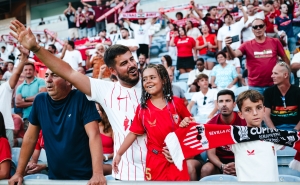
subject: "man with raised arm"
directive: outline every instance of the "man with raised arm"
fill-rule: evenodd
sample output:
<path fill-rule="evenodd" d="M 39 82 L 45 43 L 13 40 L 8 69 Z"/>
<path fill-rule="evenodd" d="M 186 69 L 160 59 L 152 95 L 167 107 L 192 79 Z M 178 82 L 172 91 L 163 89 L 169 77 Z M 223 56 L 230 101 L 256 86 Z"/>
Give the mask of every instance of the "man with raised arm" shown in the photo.
<path fill-rule="evenodd" d="M 14 89 L 16 85 L 23 70 L 23 68 L 26 62 L 27 62 L 27 58 L 29 54 L 29 52 L 24 52 L 21 56 L 19 65 L 15 68 L 12 75 L 9 80 L 4 83 L 0 86 L 0 103 L 1 101 L 0 111 L 3 115 L 5 125 L 6 133 L 10 146 L 11 147 L 13 147 L 14 133 L 13 135 L 14 126 L 14 122 L 11 115 L 11 105 L 13 89 Z M 20 47 L 17 48 L 20 50 L 24 50 L 24 48 Z"/>
<path fill-rule="evenodd" d="M 89 99 L 100 103 L 106 113 L 114 131 L 114 154 L 118 150 L 129 131 L 129 128 L 134 117 L 136 109 L 140 101 L 141 93 L 141 84 L 139 81 L 139 75 L 136 62 L 128 47 L 120 45 L 111 46 L 105 53 L 104 60 L 111 73 L 118 77 L 118 83 L 113 83 L 102 80 L 89 78 L 86 76 L 72 69 L 69 64 L 54 56 L 46 50 L 38 45 L 34 36 L 29 28 L 26 29 L 19 21 L 15 20 L 10 27 L 14 31 L 10 34 L 14 37 L 26 48 L 34 52 L 39 58 L 52 72 L 68 81 L 76 87 L 77 89 L 86 94 Z M 146 137 L 144 135 L 137 138 L 132 146 L 122 157 L 119 168 L 121 173 L 116 174 L 112 174 L 114 178 L 121 180 L 144 180 L 146 149 Z"/>

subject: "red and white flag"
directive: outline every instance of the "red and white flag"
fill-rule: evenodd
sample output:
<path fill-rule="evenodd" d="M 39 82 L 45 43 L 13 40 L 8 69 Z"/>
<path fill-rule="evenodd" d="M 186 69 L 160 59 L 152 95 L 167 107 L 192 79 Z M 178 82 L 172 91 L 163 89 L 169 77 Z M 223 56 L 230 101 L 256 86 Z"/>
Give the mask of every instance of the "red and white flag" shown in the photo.
<path fill-rule="evenodd" d="M 183 160 L 189 158 L 193 157 L 209 149 L 239 143 L 252 141 L 259 140 L 269 141 L 274 143 L 292 147 L 298 151 L 300 151 L 300 133 L 293 131 L 286 131 L 274 129 L 255 127 L 238 126 L 234 126 L 211 124 L 204 124 L 191 123 L 188 127 L 184 128 L 180 128 L 166 136 L 165 141 L 174 162 L 178 169 L 182 171 L 183 165 Z"/>
<path fill-rule="evenodd" d="M 139 19 L 142 18 L 155 18 L 160 16 L 160 13 L 158 12 L 142 12 L 140 13 L 123 13 L 122 16 L 123 16 L 122 18 L 130 19 L 133 18 Z"/>

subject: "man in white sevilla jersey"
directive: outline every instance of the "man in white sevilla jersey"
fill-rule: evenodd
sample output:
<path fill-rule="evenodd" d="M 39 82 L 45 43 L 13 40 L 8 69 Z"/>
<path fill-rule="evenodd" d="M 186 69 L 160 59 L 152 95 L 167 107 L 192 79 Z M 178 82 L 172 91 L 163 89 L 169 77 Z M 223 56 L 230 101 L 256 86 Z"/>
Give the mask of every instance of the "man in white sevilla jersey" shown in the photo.
<path fill-rule="evenodd" d="M 12 35 L 26 48 L 34 52 L 41 61 L 54 73 L 73 84 L 77 89 L 87 95 L 88 99 L 99 102 L 104 109 L 112 126 L 114 133 L 114 153 L 116 153 L 127 134 L 131 123 L 134 117 L 136 109 L 140 101 L 141 93 L 141 84 L 139 81 L 139 75 L 136 62 L 128 47 L 120 45 L 111 46 L 106 52 L 104 56 L 105 62 L 112 74 L 116 75 L 118 79 L 118 82 L 114 83 L 97 79 L 88 78 L 88 77 L 72 69 L 67 63 L 56 57 L 43 48 L 38 45 L 34 36 L 29 28 L 27 30 L 19 21 L 13 21 L 11 28 L 13 31 Z M 129 150 L 123 155 L 119 165 L 119 174 L 112 174 L 116 179 L 123 180 L 144 180 L 146 149 L 146 138 L 145 135 L 137 138 Z"/>

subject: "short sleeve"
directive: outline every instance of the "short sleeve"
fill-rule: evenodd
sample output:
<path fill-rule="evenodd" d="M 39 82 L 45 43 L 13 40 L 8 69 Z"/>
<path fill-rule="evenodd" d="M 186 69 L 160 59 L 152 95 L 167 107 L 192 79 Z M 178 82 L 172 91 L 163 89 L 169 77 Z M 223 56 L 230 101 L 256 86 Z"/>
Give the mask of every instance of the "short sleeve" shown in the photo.
<path fill-rule="evenodd" d="M 111 82 L 106 81 L 98 79 L 90 78 L 88 79 L 90 79 L 91 95 L 91 96 L 86 95 L 88 99 L 88 100 L 93 101 L 99 102 L 102 97 L 104 97 L 105 93 L 110 93 L 112 88 L 110 88 L 113 83 Z M 115 86 L 115 83 L 114 84 Z"/>
<path fill-rule="evenodd" d="M 190 38 L 193 49 L 196 45 L 196 43 L 195 39 L 193 39 L 192 37 Z"/>
<path fill-rule="evenodd" d="M 39 89 L 42 88 L 46 87 L 45 80 L 44 80 L 40 78 L 39 79 Z"/>
<path fill-rule="evenodd" d="M 248 41 L 244 43 L 237 49 L 239 50 L 244 54 L 245 54 L 247 43 L 250 41 Z"/>
<path fill-rule="evenodd" d="M 1 137 L 0 140 L 0 164 L 5 161 L 7 160 L 11 160 L 12 159 L 11 150 L 8 140 L 5 138 Z"/>
<path fill-rule="evenodd" d="M 16 95 L 22 94 L 21 93 L 21 91 L 22 85 L 19 85 L 16 91 Z"/>
<path fill-rule="evenodd" d="M 198 92 L 194 93 L 194 94 L 191 99 L 191 101 L 196 102 L 197 102 L 197 101 L 199 98 L 199 93 L 201 92 Z"/>
<path fill-rule="evenodd" d="M 131 132 L 138 135 L 143 135 L 145 133 L 145 129 L 142 121 L 142 117 L 144 113 L 142 111 L 140 106 L 140 104 L 137 108 L 135 115 L 135 116 L 131 125 L 129 129 L 130 131 Z"/>
<path fill-rule="evenodd" d="M 296 63 L 300 63 L 300 53 L 298 53 L 294 55 L 292 59 L 291 64 Z"/>
<path fill-rule="evenodd" d="M 240 68 L 241 66 L 240 67 L 240 62 L 238 58 L 234 58 L 235 66 L 236 68 Z"/>
<path fill-rule="evenodd" d="M 40 126 L 40 123 L 38 118 L 38 114 L 39 104 L 41 104 L 42 100 L 41 102 L 41 96 L 44 94 L 42 93 L 43 94 L 38 94 L 35 98 L 33 102 L 31 111 L 29 116 L 28 119 L 31 124 L 36 126 Z"/>
<path fill-rule="evenodd" d="M 232 78 L 236 78 L 238 75 L 235 67 L 233 66 L 231 66 L 232 70 Z"/>
<path fill-rule="evenodd" d="M 95 102 L 91 101 L 89 101 L 85 95 L 79 91 L 77 92 L 79 97 L 80 96 L 82 100 L 81 104 L 83 104 L 79 107 L 81 107 L 81 115 L 84 125 L 85 125 L 93 121 L 100 121 L 101 119 L 99 114 L 96 108 Z"/>
<path fill-rule="evenodd" d="M 268 88 L 263 92 L 264 100 L 264 106 L 271 109 L 272 103 L 272 97 L 274 96 L 271 95 L 272 89 Z"/>
<path fill-rule="evenodd" d="M 214 66 L 210 74 L 210 76 L 216 76 L 216 66 Z"/>

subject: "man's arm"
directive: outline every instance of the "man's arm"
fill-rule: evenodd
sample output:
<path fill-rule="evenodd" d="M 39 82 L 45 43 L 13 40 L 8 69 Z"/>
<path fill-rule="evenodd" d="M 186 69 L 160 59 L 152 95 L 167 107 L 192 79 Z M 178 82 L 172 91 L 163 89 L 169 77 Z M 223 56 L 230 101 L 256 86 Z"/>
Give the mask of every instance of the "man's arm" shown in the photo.
<path fill-rule="evenodd" d="M 300 63 L 292 63 L 291 65 L 291 69 L 293 72 L 297 72 L 300 68 Z M 300 62 L 300 61 L 299 60 L 299 62 Z"/>
<path fill-rule="evenodd" d="M 103 174 L 103 157 L 102 142 L 99 136 L 100 134 L 97 121 L 93 121 L 91 122 L 86 124 L 85 126 L 85 130 L 89 138 L 89 143 L 90 151 L 92 159 L 93 176 L 92 177 L 88 183 L 92 184 L 95 183 L 105 184 L 106 180 Z"/>
<path fill-rule="evenodd" d="M 227 48 L 228 54 L 233 58 L 239 57 L 243 55 L 243 53 L 238 49 L 234 51 L 233 50 L 230 45 L 232 42 L 232 38 L 228 36 L 225 38 L 225 43 Z"/>
<path fill-rule="evenodd" d="M 194 106 L 195 102 L 194 101 L 190 101 L 187 107 L 188 110 L 191 114 L 192 107 Z"/>
<path fill-rule="evenodd" d="M 30 50 L 34 52 L 41 61 L 53 72 L 59 76 L 63 78 L 72 84 L 79 90 L 85 94 L 89 96 L 91 96 L 91 88 L 90 81 L 88 77 L 72 69 L 70 65 L 62 60 L 56 57 L 42 47 L 37 44 L 36 39 L 29 27 L 26 29 L 23 24 L 16 20 L 12 22 L 12 26 L 11 24 L 10 28 L 13 32 L 10 33 L 13 37 L 17 39 L 25 48 Z"/>
<path fill-rule="evenodd" d="M 16 99 L 15 97 L 16 103 L 16 107 L 19 108 L 26 108 L 30 106 L 32 106 L 33 102 L 32 101 L 28 101 L 28 102 L 23 98 L 21 94 L 17 94 Z"/>
<path fill-rule="evenodd" d="M 20 157 L 19 157 L 17 169 L 15 174 L 9 181 L 9 185 L 13 185 L 16 183 L 20 184 L 22 183 L 25 170 L 25 169 L 30 158 L 34 150 L 36 142 L 37 142 L 40 129 L 40 128 L 41 127 L 30 124 L 29 125 L 28 130 L 27 130 L 23 139 L 23 141 L 20 153 Z"/>
<path fill-rule="evenodd" d="M 246 11 L 244 9 L 242 5 L 240 5 L 239 4 L 238 9 L 242 11 L 244 19 L 244 25 L 248 20 L 248 15 Z"/>
<path fill-rule="evenodd" d="M 223 164 L 220 160 L 218 156 L 216 154 L 216 149 L 214 148 L 215 149 L 211 149 L 207 150 L 207 155 L 210 162 L 220 169 L 221 169 L 222 164 Z"/>
<path fill-rule="evenodd" d="M 22 50 L 21 54 L 20 61 L 19 65 L 15 68 L 11 77 L 9 80 L 9 84 L 12 90 L 13 89 L 14 89 L 16 85 L 23 70 L 23 68 L 26 62 L 27 62 L 27 58 L 29 54 L 29 50 L 26 49 L 20 46 L 18 48 L 21 52 Z"/>
<path fill-rule="evenodd" d="M 222 47 L 222 43 L 223 41 L 218 40 L 217 43 L 219 52 L 220 50 L 221 52 L 223 48 Z"/>
<path fill-rule="evenodd" d="M 92 8 L 92 6 L 86 3 L 81 0 L 81 3 L 84 5 L 90 7 L 88 8 Z"/>
<path fill-rule="evenodd" d="M 265 106 L 265 111 L 264 120 L 266 124 L 269 128 L 274 128 L 275 130 L 275 127 L 270 117 L 271 109 L 266 107 Z"/>

